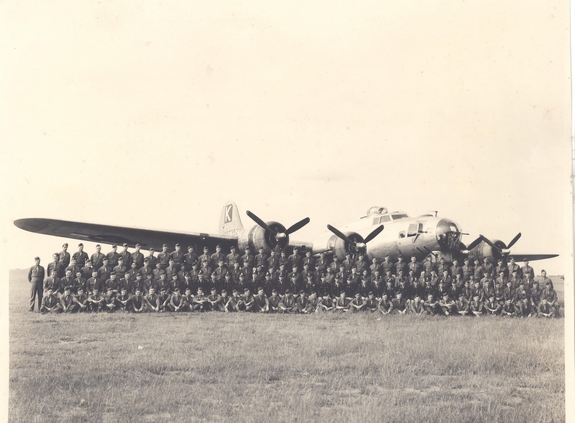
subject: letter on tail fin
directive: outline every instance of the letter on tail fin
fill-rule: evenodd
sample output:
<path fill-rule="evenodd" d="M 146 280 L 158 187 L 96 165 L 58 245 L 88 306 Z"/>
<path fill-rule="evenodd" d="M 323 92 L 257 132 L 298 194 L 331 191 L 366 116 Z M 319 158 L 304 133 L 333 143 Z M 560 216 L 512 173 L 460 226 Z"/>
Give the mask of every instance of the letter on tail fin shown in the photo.
<path fill-rule="evenodd" d="M 221 212 L 219 227 L 219 233 L 226 235 L 232 235 L 237 236 L 243 229 L 243 227 L 236 204 L 234 202 L 228 201 L 224 206 Z"/>

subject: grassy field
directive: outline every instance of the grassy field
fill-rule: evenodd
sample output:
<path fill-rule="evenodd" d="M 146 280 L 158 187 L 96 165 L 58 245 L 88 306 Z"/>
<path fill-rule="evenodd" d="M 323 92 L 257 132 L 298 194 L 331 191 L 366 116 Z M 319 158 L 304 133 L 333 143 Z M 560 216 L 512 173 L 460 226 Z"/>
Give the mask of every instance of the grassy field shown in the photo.
<path fill-rule="evenodd" d="M 180 314 L 141 315 L 121 314 L 46 315 L 28 313 L 28 284 L 20 273 L 10 275 L 10 422 L 284 422 L 367 422 L 554 422 L 565 421 L 563 319 L 435 318 L 413 316 L 321 315 Z"/>

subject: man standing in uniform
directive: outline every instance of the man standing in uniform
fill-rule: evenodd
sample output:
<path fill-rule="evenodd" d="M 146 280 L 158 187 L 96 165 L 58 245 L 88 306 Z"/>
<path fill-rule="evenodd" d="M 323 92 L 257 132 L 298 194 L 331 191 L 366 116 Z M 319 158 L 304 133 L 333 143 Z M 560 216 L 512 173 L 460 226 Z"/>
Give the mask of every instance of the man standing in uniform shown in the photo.
<path fill-rule="evenodd" d="M 512 276 L 513 272 L 517 272 L 517 276 L 520 280 L 522 278 L 521 269 L 519 265 L 515 263 L 514 259 L 512 256 L 508 265 L 508 274 Z"/>
<path fill-rule="evenodd" d="M 70 255 L 67 251 L 68 247 L 68 243 L 66 243 L 62 245 L 62 250 L 59 254 L 59 259 L 62 264 L 64 268 L 68 267 L 70 262 Z"/>
<path fill-rule="evenodd" d="M 81 268 L 85 266 L 86 262 L 90 260 L 89 259 L 88 254 L 84 251 L 83 250 L 84 246 L 81 242 L 78 246 L 78 251 L 71 257 L 76 261 L 76 265 Z"/>
<path fill-rule="evenodd" d="M 221 261 L 225 262 L 226 258 L 226 256 L 222 253 L 221 248 L 220 244 L 216 245 L 216 251 L 210 256 L 209 265 L 210 269 L 214 269 L 219 265 L 217 264 Z"/>
<path fill-rule="evenodd" d="M 421 265 L 417 260 L 416 256 L 411 256 L 410 262 L 408 265 L 408 273 L 409 275 L 409 271 L 413 271 L 413 275 L 419 275 L 421 271 L 422 266 Z"/>
<path fill-rule="evenodd" d="M 298 253 L 298 247 L 293 247 L 293 254 L 288 257 L 289 268 L 293 268 L 295 266 L 298 270 L 302 268 L 302 259 L 300 255 Z"/>
<path fill-rule="evenodd" d="M 190 271 L 195 262 L 196 264 L 198 260 L 197 256 L 194 252 L 194 248 L 193 246 L 189 246 L 187 247 L 188 251 L 189 252 L 184 255 L 184 261 L 185 269 L 186 271 Z"/>
<path fill-rule="evenodd" d="M 147 259 L 150 268 L 153 269 L 157 268 L 156 267 L 156 264 L 158 260 L 157 257 L 154 256 L 155 250 L 154 248 L 150 248 L 149 251 L 149 255 L 144 259 L 144 263 Z"/>
<path fill-rule="evenodd" d="M 117 245 L 112 245 L 112 251 L 107 254 L 106 257 L 108 258 L 108 262 L 111 268 L 113 268 L 118 265 L 118 259 L 120 256 L 117 252 Z"/>
<path fill-rule="evenodd" d="M 143 267 L 144 263 L 144 256 L 141 252 L 141 246 L 139 243 L 135 245 L 135 250 L 131 255 L 131 263 L 135 263 L 136 265 L 136 269 L 139 269 Z"/>
<path fill-rule="evenodd" d="M 105 256 L 101 251 L 101 247 L 98 243 L 98 245 L 96 245 L 96 253 L 92 254 L 90 260 L 94 269 L 99 269 L 102 265 L 103 267 L 103 261 L 105 257 Z"/>
<path fill-rule="evenodd" d="M 170 258 L 173 259 L 174 266 L 179 270 L 182 268 L 185 259 L 184 254 L 181 250 L 181 246 L 178 242 L 176 245 L 175 243 L 175 251 L 174 251 L 170 254 Z"/>
<path fill-rule="evenodd" d="M 36 297 L 38 300 L 38 311 L 40 311 L 43 294 L 43 284 L 45 275 L 45 271 L 44 267 L 40 265 L 40 257 L 35 257 L 35 265 L 30 268 L 28 274 L 28 280 L 31 285 L 30 288 L 30 306 L 29 310 L 33 313 L 36 302 Z"/>
<path fill-rule="evenodd" d="M 54 253 L 53 256 L 54 261 L 48 264 L 47 269 L 47 276 L 49 277 L 53 276 L 53 272 L 56 277 L 60 278 L 64 276 L 64 271 L 65 267 L 61 261 L 60 262 L 60 257 L 58 253 Z"/>
<path fill-rule="evenodd" d="M 240 255 L 236 252 L 236 248 L 235 246 L 231 246 L 230 250 L 231 250 L 229 254 L 226 257 L 226 261 L 228 269 L 230 270 L 234 267 L 235 263 L 240 263 Z"/>
<path fill-rule="evenodd" d="M 109 265 L 109 258 L 105 257 L 103 261 L 104 264 L 98 270 L 98 277 L 101 281 L 105 281 L 110 278 L 110 275 L 113 270 L 113 267 Z"/>
<path fill-rule="evenodd" d="M 168 251 L 168 246 L 167 244 L 163 244 L 162 248 L 162 252 L 158 254 L 158 263 L 160 263 L 160 267 L 161 269 L 165 269 L 168 267 L 169 263 L 170 254 Z"/>
<path fill-rule="evenodd" d="M 132 254 L 128 251 L 128 245 L 129 244 L 125 243 L 123 245 L 123 250 L 119 254 L 121 258 L 122 256 L 124 267 L 125 265 L 128 269 L 131 265 Z"/>

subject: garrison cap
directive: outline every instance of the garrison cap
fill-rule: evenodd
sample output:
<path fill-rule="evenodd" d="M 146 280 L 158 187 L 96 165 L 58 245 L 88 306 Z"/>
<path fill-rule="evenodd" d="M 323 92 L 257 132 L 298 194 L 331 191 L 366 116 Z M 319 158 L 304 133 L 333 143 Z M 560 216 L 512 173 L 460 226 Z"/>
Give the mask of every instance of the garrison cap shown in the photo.
<path fill-rule="evenodd" d="M 275 293 L 277 293 L 277 291 L 278 290 L 274 289 L 272 290 L 272 294 Z"/>
<path fill-rule="evenodd" d="M 83 243 L 79 243 L 78 245 L 79 247 L 82 246 L 83 247 L 84 246 Z"/>
<path fill-rule="evenodd" d="M 168 244 L 162 244 L 164 245 L 161 247 L 166 248 L 168 247 Z"/>
<path fill-rule="evenodd" d="M 152 252 L 153 251 L 154 251 L 156 250 L 152 247 L 148 250 Z"/>
<path fill-rule="evenodd" d="M 237 289 L 233 289 L 232 292 L 233 293 L 238 293 Z"/>
<path fill-rule="evenodd" d="M 68 247 L 68 243 L 65 243 L 61 246 L 64 247 Z"/>
<path fill-rule="evenodd" d="M 524 257 L 523 262 L 527 262 L 528 260 L 529 259 L 525 258 Z"/>
<path fill-rule="evenodd" d="M 205 246 L 204 245 L 203 250 L 209 250 L 209 247 Z"/>
<path fill-rule="evenodd" d="M 193 246 L 189 245 L 188 247 L 187 245 L 187 249 L 193 249 Z"/>
<path fill-rule="evenodd" d="M 217 243 L 216 248 L 221 248 L 221 246 L 222 245 L 218 244 Z"/>
<path fill-rule="evenodd" d="M 214 287 L 212 287 L 211 290 L 211 292 L 217 291 L 218 290 Z"/>
<path fill-rule="evenodd" d="M 102 245 L 98 244 L 97 243 L 96 248 L 101 248 L 101 246 Z"/>
<path fill-rule="evenodd" d="M 142 246 L 138 243 L 136 243 L 135 247 L 140 247 Z"/>
<path fill-rule="evenodd" d="M 36 260 L 40 260 L 40 257 L 36 256 L 35 259 Z"/>
<path fill-rule="evenodd" d="M 77 288 L 77 290 L 78 292 L 83 291 L 84 291 L 84 287 L 80 286 Z"/>
<path fill-rule="evenodd" d="M 72 290 L 71 289 L 71 287 L 69 286 L 67 286 L 63 289 L 66 291 Z"/>
<path fill-rule="evenodd" d="M 127 243 L 123 243 L 123 247 L 128 247 L 128 244 Z"/>
<path fill-rule="evenodd" d="M 116 274 L 116 272 L 112 272 L 111 271 L 110 276 L 115 276 Z"/>
<path fill-rule="evenodd" d="M 180 247 L 180 245 L 181 244 L 177 243 L 176 242 L 175 247 Z"/>
<path fill-rule="evenodd" d="M 286 289 L 285 292 L 285 294 L 288 294 L 292 292 L 288 289 Z"/>

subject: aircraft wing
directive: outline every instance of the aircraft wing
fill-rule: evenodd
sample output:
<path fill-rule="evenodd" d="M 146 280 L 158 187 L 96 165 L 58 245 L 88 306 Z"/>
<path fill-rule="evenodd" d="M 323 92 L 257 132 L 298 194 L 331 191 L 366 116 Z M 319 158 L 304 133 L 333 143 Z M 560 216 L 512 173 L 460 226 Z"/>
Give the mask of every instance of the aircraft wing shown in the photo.
<path fill-rule="evenodd" d="M 161 251 L 164 243 L 168 244 L 171 251 L 176 243 L 180 243 L 184 252 L 188 245 L 199 246 L 208 246 L 212 252 L 218 243 L 224 247 L 237 246 L 237 237 L 219 234 L 197 233 L 180 233 L 137 228 L 131 228 L 51 219 L 39 218 L 26 218 L 13 221 L 17 227 L 27 231 L 73 239 L 111 245 L 116 244 L 121 245 L 125 243 L 133 248 L 138 242 L 144 250 L 152 247 L 157 251 Z"/>
<path fill-rule="evenodd" d="M 510 254 L 509 257 L 514 259 L 516 262 L 523 261 L 525 258 L 529 261 L 543 260 L 546 259 L 553 258 L 558 256 L 558 254 Z"/>

